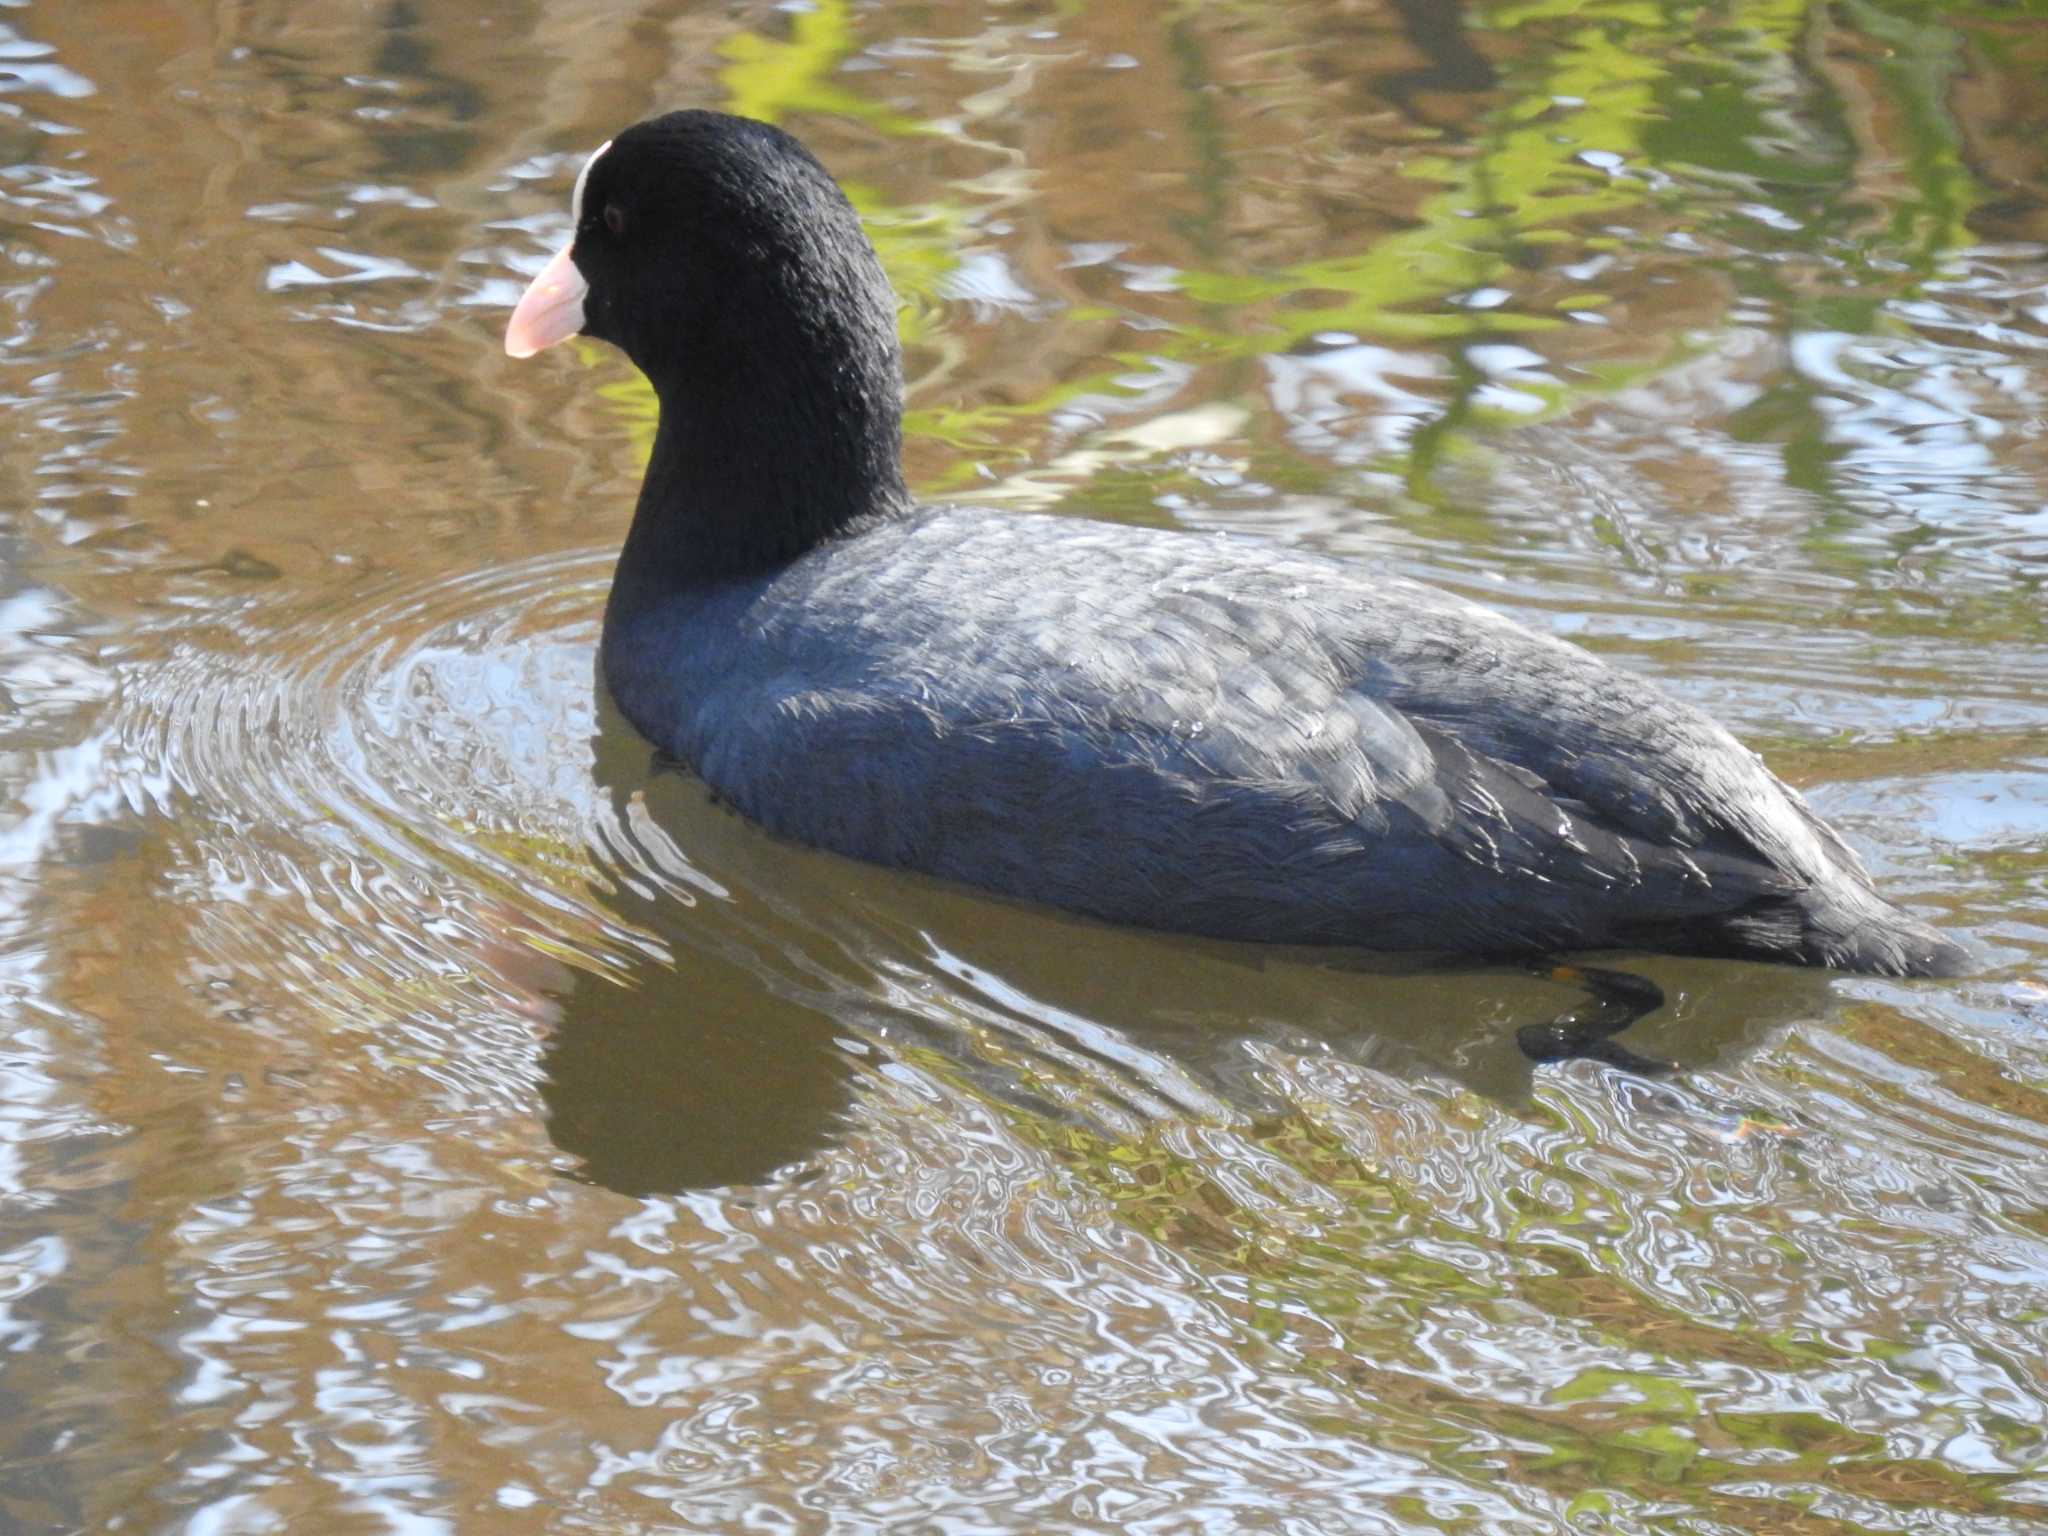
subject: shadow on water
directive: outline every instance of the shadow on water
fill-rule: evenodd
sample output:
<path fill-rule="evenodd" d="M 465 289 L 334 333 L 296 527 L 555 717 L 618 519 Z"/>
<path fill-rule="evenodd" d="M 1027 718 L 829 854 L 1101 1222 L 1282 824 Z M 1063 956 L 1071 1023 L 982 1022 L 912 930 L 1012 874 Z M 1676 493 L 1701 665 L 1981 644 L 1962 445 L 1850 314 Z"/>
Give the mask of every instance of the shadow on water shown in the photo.
<path fill-rule="evenodd" d="M 570 972 L 541 1083 L 553 1139 L 591 1182 L 634 1196 L 765 1183 L 827 1148 L 855 1115 L 862 1063 L 913 1050 L 948 1060 L 985 1092 L 1057 1120 L 1076 1119 L 1076 1097 L 1104 1091 L 1147 1116 L 1233 1117 L 1274 1111 L 1254 1046 L 1329 1055 L 1393 1075 L 1445 1075 L 1475 1094 L 1517 1106 L 1531 1102 L 1537 1071 L 1517 1047 L 1517 1027 L 1563 1017 L 1585 1003 L 1581 990 L 1515 969 L 1434 964 L 1406 957 L 1222 943 L 1118 928 L 776 841 L 719 803 L 695 777 L 666 765 L 598 689 L 593 772 L 621 827 L 683 849 L 723 895 L 694 899 L 625 878 L 602 899 L 620 922 L 656 938 L 670 960 L 639 958 L 625 979 Z M 1728 1060 L 1774 1031 L 1828 1008 L 1827 973 L 1659 956 L 1619 960 L 1665 989 L 1667 1005 L 1626 1032 L 1629 1048 L 1697 1071 Z"/>
<path fill-rule="evenodd" d="M 652 962 L 624 982 L 579 973 L 561 1003 L 562 1019 L 547 1056 L 541 1086 L 555 1145 L 580 1159 L 579 1176 L 621 1193 L 637 1196 L 760 1183 L 823 1147 L 849 1107 L 851 1066 L 832 1020 L 797 1003 L 763 1008 L 760 981 L 745 965 L 702 947 L 671 971 Z"/>
<path fill-rule="evenodd" d="M 1409 117 L 1439 127 L 1420 106 L 1416 98 L 1433 93 L 1468 95 L 1494 91 L 1501 82 L 1491 62 L 1471 42 L 1464 6 L 1432 0 L 1394 0 L 1404 34 L 1427 61 L 1423 66 L 1379 74 L 1373 79 L 1376 90 Z M 1465 111 L 1454 115 L 1451 126 L 1462 126 Z"/>
<path fill-rule="evenodd" d="M 763 935 L 789 931 L 772 884 L 747 878 L 746 854 L 793 854 L 756 835 L 759 850 L 748 850 L 734 816 L 712 803 L 699 782 L 666 769 L 598 687 L 592 769 L 622 828 L 634 828 L 642 808 L 697 862 L 742 875 L 724 894 L 686 903 L 676 892 L 630 879 L 617 880 L 604 900 L 620 921 L 655 937 L 673 958 L 667 965 L 642 957 L 623 980 L 577 972 L 560 1002 L 561 1017 L 546 1059 L 542 1089 L 554 1143 L 580 1159 L 583 1178 L 634 1195 L 762 1182 L 823 1146 L 851 1103 L 853 1060 L 841 1042 L 846 1026 L 825 1011 L 815 969 L 796 949 L 763 942 Z"/>

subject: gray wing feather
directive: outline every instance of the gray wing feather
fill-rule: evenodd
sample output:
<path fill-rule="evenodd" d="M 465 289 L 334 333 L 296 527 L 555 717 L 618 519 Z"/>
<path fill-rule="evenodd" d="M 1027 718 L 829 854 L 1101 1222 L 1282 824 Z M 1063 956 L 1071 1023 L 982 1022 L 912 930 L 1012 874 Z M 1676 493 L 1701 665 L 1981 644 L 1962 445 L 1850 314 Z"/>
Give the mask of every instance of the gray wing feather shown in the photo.
<path fill-rule="evenodd" d="M 1122 920 L 1211 932 L 1426 948 L 1579 944 L 1640 925 L 1742 911 L 1824 879 L 1869 885 L 1846 851 L 1752 755 L 1709 718 L 1585 653 L 1448 594 L 1264 543 L 1158 533 L 1064 519 L 937 509 L 805 557 L 772 578 L 657 617 L 644 636 L 607 637 L 608 669 L 658 669 L 670 698 L 640 723 L 753 818 L 804 841 Z M 645 675 L 625 694 L 656 695 Z"/>

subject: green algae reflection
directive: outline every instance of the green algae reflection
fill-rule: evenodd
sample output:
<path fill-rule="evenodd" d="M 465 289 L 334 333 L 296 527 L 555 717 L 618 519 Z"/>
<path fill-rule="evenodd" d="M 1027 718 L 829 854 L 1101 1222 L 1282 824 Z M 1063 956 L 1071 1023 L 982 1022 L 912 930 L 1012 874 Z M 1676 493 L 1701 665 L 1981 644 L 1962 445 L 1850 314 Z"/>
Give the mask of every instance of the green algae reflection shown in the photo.
<path fill-rule="evenodd" d="M 1447 382 L 1437 414 L 1378 462 L 1422 504 L 1441 504 L 1433 469 L 1472 446 L 1697 356 L 1730 306 L 1747 296 L 1781 303 L 1791 326 L 1823 322 L 1870 332 L 1903 327 L 1887 310 L 1969 239 L 1966 219 L 1985 194 L 1974 182 L 1946 101 L 1975 14 L 1903 0 L 1858 0 L 1826 9 L 1801 0 L 1706 5 L 1630 0 L 1508 0 L 1467 13 L 1472 34 L 1500 59 L 1499 85 L 1456 141 L 1379 147 L 1417 191 L 1396 224 L 1357 246 L 1274 268 L 1233 265 L 1230 240 L 1204 222 L 1212 266 L 1174 270 L 1164 293 L 1128 294 L 1106 305 L 1048 308 L 1040 324 L 1098 336 L 1098 363 L 1017 400 L 932 399 L 972 358 L 971 322 L 944 304 L 947 279 L 993 236 L 972 184 L 915 206 L 896 206 L 856 175 L 846 183 L 901 297 L 905 342 L 940 359 L 905 419 L 910 437 L 945 446 L 929 490 L 972 489 L 979 474 L 1041 462 L 1052 417 L 1079 401 L 1129 399 L 1132 378 L 1167 366 L 1191 371 L 1185 392 L 1251 405 L 1247 449 L 1273 468 L 1271 411 L 1239 364 L 1341 336 L 1440 354 Z M 869 94 L 868 74 L 847 73 L 866 21 L 841 0 L 824 0 L 765 31 L 735 30 L 718 45 L 726 107 L 774 122 L 840 118 L 889 139 L 939 131 Z M 1172 7 L 1162 15 L 1188 120 L 1199 130 L 1207 204 L 1224 211 L 1256 193 L 1233 169 L 1244 129 L 1205 25 L 1213 14 L 1251 15 L 1265 38 L 1312 48 L 1314 12 L 1241 5 Z M 1782 440 L 1793 482 L 1825 495 L 1832 453 L 1806 383 L 1791 378 L 1735 425 L 1738 435 Z M 1896 109 L 1886 124 L 1904 143 L 1863 144 L 1836 82 L 1807 61 L 1818 31 L 1866 48 Z M 1464 349 L 1512 336 L 1554 362 L 1517 383 L 1515 409 L 1503 409 Z M 651 442 L 652 399 L 634 378 L 604 391 Z M 1861 156 L 1892 154 L 1905 173 L 1876 191 L 1858 181 Z M 1137 450 L 1090 458 L 1105 473 L 1152 461 Z M 1688 301 L 1672 307 L 1654 286 L 1676 280 Z M 1143 255 L 1145 211 L 1137 208 L 1136 254 Z M 1626 334 L 1609 328 L 1618 304 L 1627 316 Z M 1341 161 L 1329 195 L 1345 196 Z"/>

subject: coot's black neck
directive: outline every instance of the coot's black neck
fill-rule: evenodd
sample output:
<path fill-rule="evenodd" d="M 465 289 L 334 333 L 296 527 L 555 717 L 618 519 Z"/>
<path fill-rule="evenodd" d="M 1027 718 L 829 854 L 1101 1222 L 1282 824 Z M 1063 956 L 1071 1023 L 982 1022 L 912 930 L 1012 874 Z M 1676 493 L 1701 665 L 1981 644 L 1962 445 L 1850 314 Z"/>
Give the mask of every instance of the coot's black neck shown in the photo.
<path fill-rule="evenodd" d="M 615 601 L 660 594 L 777 569 L 816 546 L 845 536 L 906 507 L 909 500 L 901 475 L 899 409 L 894 376 L 866 395 L 833 387 L 837 380 L 803 379 L 717 380 L 715 389 L 661 390 L 660 424 L 619 565 Z"/>

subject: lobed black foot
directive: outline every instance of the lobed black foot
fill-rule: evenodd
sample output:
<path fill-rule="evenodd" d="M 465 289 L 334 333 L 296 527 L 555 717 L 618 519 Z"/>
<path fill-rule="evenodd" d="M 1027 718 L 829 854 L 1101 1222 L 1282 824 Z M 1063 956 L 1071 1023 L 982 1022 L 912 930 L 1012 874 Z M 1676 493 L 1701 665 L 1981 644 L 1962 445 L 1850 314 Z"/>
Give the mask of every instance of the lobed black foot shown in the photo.
<path fill-rule="evenodd" d="M 1630 973 L 1599 967 L 1549 964 L 1536 968 L 1535 975 L 1584 987 L 1590 1002 L 1549 1023 L 1526 1025 L 1517 1030 L 1517 1042 L 1526 1057 L 1540 1064 L 1576 1059 L 1590 1059 L 1641 1075 L 1659 1075 L 1677 1070 L 1674 1063 L 1642 1056 L 1611 1038 L 1664 1005 L 1665 994 L 1652 980 Z"/>

